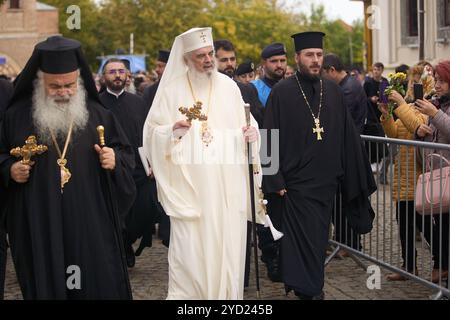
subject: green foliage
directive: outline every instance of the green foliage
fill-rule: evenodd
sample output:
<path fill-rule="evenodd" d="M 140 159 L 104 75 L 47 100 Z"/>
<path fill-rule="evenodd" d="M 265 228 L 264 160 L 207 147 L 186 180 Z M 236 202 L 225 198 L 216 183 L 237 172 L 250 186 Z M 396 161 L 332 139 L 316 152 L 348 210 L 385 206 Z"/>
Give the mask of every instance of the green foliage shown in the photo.
<path fill-rule="evenodd" d="M 310 30 L 318 30 L 326 32 L 325 47 L 327 52 L 333 52 L 340 55 L 346 65 L 352 63 L 362 65 L 363 57 L 363 24 L 360 20 L 354 24 L 353 32 L 346 30 L 342 22 L 337 20 L 331 20 L 327 17 L 323 6 L 313 6 L 309 16 L 296 13 L 278 0 L 172 0 L 168 1 L 154 0 L 81 0 L 76 3 L 81 8 L 82 24 L 80 31 L 67 30 L 66 21 L 69 16 L 66 12 L 66 8 L 73 3 L 73 0 L 42 0 L 60 9 L 60 31 L 63 35 L 77 39 L 82 42 L 86 53 L 92 66 L 97 65 L 96 56 L 113 53 L 120 48 L 128 52 L 129 48 L 130 34 L 133 33 L 135 41 L 134 50 L 135 54 L 149 54 L 150 68 L 155 59 L 159 48 L 170 48 L 176 36 L 192 27 L 212 26 L 215 39 L 228 39 L 233 42 L 236 48 L 239 62 L 248 59 L 258 63 L 260 59 L 260 53 L 264 46 L 273 42 L 283 42 L 288 50 L 289 63 L 294 64 L 294 51 L 293 42 L 290 36 L 295 33 Z M 350 44 L 354 57 L 351 59 Z"/>
<path fill-rule="evenodd" d="M 350 32 L 342 20 L 332 20 L 328 19 L 325 13 L 325 9 L 323 5 L 317 6 L 311 5 L 311 14 L 309 17 L 305 15 L 301 15 L 301 20 L 306 29 L 325 32 L 326 36 L 324 39 L 324 46 L 326 53 L 333 53 L 338 55 L 346 66 L 355 65 L 362 66 L 363 62 L 363 39 L 364 27 L 362 21 L 355 21 Z"/>
<path fill-rule="evenodd" d="M 75 2 L 72 0 L 43 0 L 42 2 L 58 8 L 59 14 L 59 31 L 64 36 L 75 39 L 81 42 L 83 46 L 83 49 L 92 67 L 97 65 L 96 57 L 100 54 L 98 47 L 99 41 L 99 37 L 101 37 L 101 32 L 98 31 L 97 25 L 99 18 L 99 11 L 97 5 L 91 0 L 79 0 Z M 66 23 L 71 14 L 66 12 L 68 7 L 74 4 L 80 7 L 81 15 L 81 30 L 71 30 L 67 27 Z"/>

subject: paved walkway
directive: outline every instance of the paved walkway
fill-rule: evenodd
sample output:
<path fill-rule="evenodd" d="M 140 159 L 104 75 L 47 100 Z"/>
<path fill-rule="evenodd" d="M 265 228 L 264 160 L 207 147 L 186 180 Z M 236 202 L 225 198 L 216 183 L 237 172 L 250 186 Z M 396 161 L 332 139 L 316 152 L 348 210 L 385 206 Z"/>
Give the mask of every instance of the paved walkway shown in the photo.
<path fill-rule="evenodd" d="M 346 299 L 428 299 L 436 292 L 410 280 L 397 282 L 389 282 L 384 279 L 389 271 L 381 269 L 381 284 L 380 289 L 369 290 L 366 283 L 370 275 L 350 258 L 340 259 L 334 258 L 326 269 L 325 290 L 325 298 L 331 300 Z M 392 265 L 400 266 L 401 264 L 398 228 L 395 216 L 395 205 L 391 202 L 389 185 L 380 185 L 377 193 L 372 196 L 372 204 L 378 213 L 374 222 L 374 229 L 369 235 L 365 235 L 362 240 L 364 252 Z M 130 277 L 133 293 L 135 299 L 166 299 L 168 276 L 167 249 L 155 238 L 153 247 L 145 249 L 142 255 L 137 258 L 136 266 L 130 270 Z M 261 299 L 296 299 L 294 294 L 285 295 L 284 286 L 278 283 L 273 283 L 267 278 L 265 267 L 261 263 Z M 430 251 L 425 242 L 419 240 L 415 243 L 418 253 L 417 266 L 422 277 L 429 278 L 431 270 L 431 260 Z M 20 289 L 17 283 L 13 267 L 9 257 L 7 268 L 5 299 L 21 299 Z M 252 269 L 251 274 L 250 286 L 245 292 L 244 299 L 256 299 L 254 273 Z"/>
<path fill-rule="evenodd" d="M 369 275 L 350 258 L 340 259 L 335 258 L 328 266 L 326 270 L 325 292 L 326 298 L 331 300 L 342 299 L 428 299 L 433 292 L 421 285 L 408 281 L 394 283 L 385 281 L 383 275 L 380 290 L 367 290 L 366 282 Z M 167 259 L 167 249 L 161 244 L 159 240 L 155 240 L 152 248 L 145 249 L 142 255 L 137 258 L 136 266 L 130 270 L 130 278 L 133 290 L 134 299 L 165 299 L 167 291 L 168 270 Z M 261 298 L 277 300 L 282 299 L 296 299 L 294 294 L 285 295 L 283 284 L 273 283 L 267 278 L 265 268 L 261 264 Z M 21 295 L 12 264 L 9 256 L 7 268 L 5 299 L 21 299 Z M 254 272 L 252 272 L 250 286 L 245 292 L 245 299 L 256 299 L 254 280 Z"/>

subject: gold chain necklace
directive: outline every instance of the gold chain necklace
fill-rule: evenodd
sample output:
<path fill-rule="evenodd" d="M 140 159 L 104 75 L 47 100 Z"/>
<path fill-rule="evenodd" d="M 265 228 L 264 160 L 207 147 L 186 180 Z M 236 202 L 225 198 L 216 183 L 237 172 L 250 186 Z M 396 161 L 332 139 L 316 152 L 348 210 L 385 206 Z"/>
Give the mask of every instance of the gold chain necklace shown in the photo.
<path fill-rule="evenodd" d="M 201 133 L 200 131 L 202 141 L 205 145 L 207 148 L 213 139 L 213 136 L 211 130 L 208 125 L 207 120 L 203 121 L 202 120 L 202 124 Z M 208 115 L 211 108 L 211 103 L 212 83 L 212 79 L 210 79 L 210 83 L 208 99 L 208 109 L 206 113 L 206 116 L 208 120 Z M 188 72 L 187 74 L 187 78 L 192 96 L 194 100 L 194 103 L 198 103 L 202 103 L 196 99 L 191 81 L 190 80 Z"/>
<path fill-rule="evenodd" d="M 322 104 L 323 92 L 323 86 L 322 79 L 320 79 L 320 97 L 319 108 L 317 117 L 315 116 L 309 103 L 302 87 L 298 78 L 297 74 L 295 74 L 295 77 L 304 99 L 310 111 L 313 118 L 315 125 L 315 129 L 313 126 L 313 134 L 317 134 L 317 141 L 322 140 L 322 135 L 320 134 L 324 133 L 324 128 L 320 126 L 320 116 Z"/>
<path fill-rule="evenodd" d="M 67 159 L 65 159 L 65 158 L 70 141 L 73 127 L 73 121 L 72 119 L 67 136 L 62 154 L 60 149 L 55 136 L 53 132 L 51 130 L 51 136 L 54 144 L 59 156 L 59 159 L 57 160 L 57 164 L 60 168 L 61 180 L 61 193 L 63 193 L 63 189 L 65 184 L 70 181 L 71 175 L 71 174 L 68 168 L 66 168 L 67 163 Z"/>

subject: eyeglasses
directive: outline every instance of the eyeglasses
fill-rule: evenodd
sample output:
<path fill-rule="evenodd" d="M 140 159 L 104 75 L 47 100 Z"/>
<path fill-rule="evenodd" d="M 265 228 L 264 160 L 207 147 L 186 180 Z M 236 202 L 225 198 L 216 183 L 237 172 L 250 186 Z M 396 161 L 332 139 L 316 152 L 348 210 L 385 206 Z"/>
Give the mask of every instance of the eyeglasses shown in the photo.
<path fill-rule="evenodd" d="M 228 61 L 232 62 L 236 61 L 236 57 L 229 57 L 231 58 L 223 57 L 225 58 L 220 58 L 219 61 L 223 63 Z"/>
<path fill-rule="evenodd" d="M 120 74 L 125 74 L 126 72 L 126 70 L 124 69 L 112 69 L 106 72 L 110 75 L 114 75 L 118 72 Z"/>

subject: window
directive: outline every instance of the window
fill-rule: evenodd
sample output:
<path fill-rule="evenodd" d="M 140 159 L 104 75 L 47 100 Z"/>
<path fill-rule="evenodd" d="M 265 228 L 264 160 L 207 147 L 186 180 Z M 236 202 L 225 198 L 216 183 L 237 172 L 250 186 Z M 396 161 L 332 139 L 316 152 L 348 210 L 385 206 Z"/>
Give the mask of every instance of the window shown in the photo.
<path fill-rule="evenodd" d="M 440 43 L 447 44 L 450 37 L 450 0 L 437 0 L 436 20 L 437 26 L 437 37 L 436 41 Z"/>
<path fill-rule="evenodd" d="M 12 9 L 20 9 L 20 0 L 10 0 L 10 4 L 9 8 Z"/>
<path fill-rule="evenodd" d="M 418 36 L 418 1 L 416 0 L 408 0 L 408 35 L 412 37 L 414 36 Z"/>
<path fill-rule="evenodd" d="M 444 26 L 450 26 L 450 0 L 445 0 L 444 3 L 444 16 L 445 14 Z"/>

